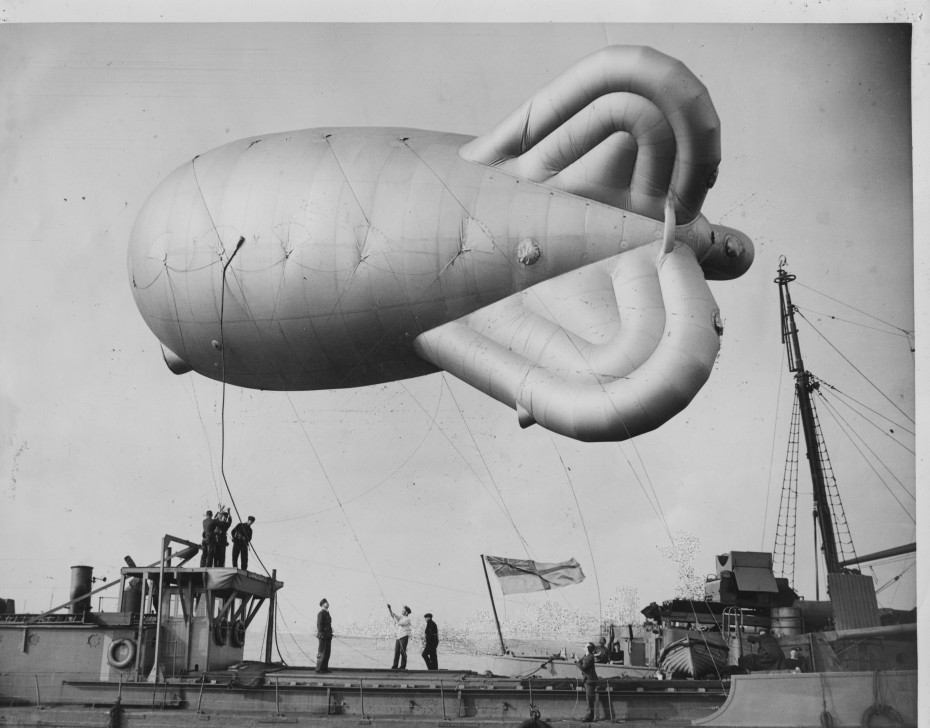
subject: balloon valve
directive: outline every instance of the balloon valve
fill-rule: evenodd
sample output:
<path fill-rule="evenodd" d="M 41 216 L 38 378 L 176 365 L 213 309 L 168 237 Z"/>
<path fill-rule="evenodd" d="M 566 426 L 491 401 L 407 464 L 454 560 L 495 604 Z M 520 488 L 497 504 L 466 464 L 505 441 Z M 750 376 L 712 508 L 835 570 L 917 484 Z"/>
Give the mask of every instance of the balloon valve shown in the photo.
<path fill-rule="evenodd" d="M 521 404 L 517 401 L 516 408 L 518 416 L 518 422 L 521 428 L 525 429 L 536 423 L 536 421 L 532 414 Z"/>

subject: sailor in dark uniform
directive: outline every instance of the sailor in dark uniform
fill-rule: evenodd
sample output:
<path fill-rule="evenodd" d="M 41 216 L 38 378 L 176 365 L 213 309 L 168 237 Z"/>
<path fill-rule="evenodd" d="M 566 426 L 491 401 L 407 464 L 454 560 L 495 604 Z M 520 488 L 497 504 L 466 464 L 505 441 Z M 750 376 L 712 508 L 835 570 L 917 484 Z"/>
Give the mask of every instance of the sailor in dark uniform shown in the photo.
<path fill-rule="evenodd" d="M 589 642 L 586 647 L 588 653 L 575 662 L 583 676 L 583 681 L 588 707 L 588 711 L 582 722 L 591 722 L 594 720 L 596 689 L 598 681 L 595 665 L 595 647 L 594 643 Z"/>
<path fill-rule="evenodd" d="M 214 533 L 215 525 L 215 521 L 212 510 L 207 510 L 202 523 L 202 537 L 200 567 L 209 567 L 213 565 L 214 548 L 215 538 Z"/>
<path fill-rule="evenodd" d="M 212 565 L 216 567 L 225 567 L 226 550 L 228 543 L 227 533 L 231 524 L 231 517 L 227 509 L 221 509 L 214 521 L 214 542 L 213 561 Z"/>
<path fill-rule="evenodd" d="M 424 616 L 427 621 L 425 626 L 424 639 L 424 649 L 421 654 L 426 664 L 428 670 L 438 670 L 438 665 L 437 650 L 439 641 L 437 624 L 432 619 L 433 615 L 427 612 Z"/>
<path fill-rule="evenodd" d="M 748 635 L 747 642 L 758 644 L 758 653 L 743 656 L 739 662 L 740 666 L 753 671 L 765 671 L 786 669 L 786 658 L 776 637 L 763 629 L 758 635 Z"/>
<path fill-rule="evenodd" d="M 233 543 L 232 558 L 232 563 L 234 568 L 238 568 L 239 559 L 241 555 L 241 568 L 247 571 L 249 546 L 252 539 L 252 524 L 256 519 L 252 516 L 248 516 L 247 523 L 243 522 L 239 523 L 233 530 L 231 535 Z"/>
<path fill-rule="evenodd" d="M 331 645 L 333 634 L 331 616 L 328 611 L 329 607 L 328 599 L 323 598 L 320 603 L 321 609 L 317 617 L 317 627 L 318 649 L 316 667 L 315 671 L 318 673 L 325 673 L 329 672 L 328 666 L 331 650 Z"/>

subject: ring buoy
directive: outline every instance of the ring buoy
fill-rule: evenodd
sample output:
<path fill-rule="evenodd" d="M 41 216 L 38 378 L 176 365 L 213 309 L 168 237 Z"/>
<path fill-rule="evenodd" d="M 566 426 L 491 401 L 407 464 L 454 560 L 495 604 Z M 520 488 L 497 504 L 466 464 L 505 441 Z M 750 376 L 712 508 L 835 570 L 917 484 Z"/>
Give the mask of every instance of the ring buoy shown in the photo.
<path fill-rule="evenodd" d="M 217 645 L 222 646 L 226 644 L 229 630 L 229 625 L 228 620 L 224 618 L 215 622 L 213 630 L 214 641 Z"/>
<path fill-rule="evenodd" d="M 233 646 L 238 647 L 243 647 L 245 638 L 246 627 L 242 620 L 234 620 L 229 631 L 230 640 Z"/>
<path fill-rule="evenodd" d="M 125 668 L 132 664 L 135 658 L 137 647 L 134 640 L 126 638 L 121 638 L 111 642 L 107 654 L 107 661 L 113 667 L 119 669 Z"/>
<path fill-rule="evenodd" d="M 874 704 L 865 709 L 861 717 L 861 726 L 864 728 L 872 728 L 872 720 L 877 717 L 881 719 L 878 725 L 889 725 L 902 727 L 906 724 L 903 717 L 892 705 L 882 704 Z"/>

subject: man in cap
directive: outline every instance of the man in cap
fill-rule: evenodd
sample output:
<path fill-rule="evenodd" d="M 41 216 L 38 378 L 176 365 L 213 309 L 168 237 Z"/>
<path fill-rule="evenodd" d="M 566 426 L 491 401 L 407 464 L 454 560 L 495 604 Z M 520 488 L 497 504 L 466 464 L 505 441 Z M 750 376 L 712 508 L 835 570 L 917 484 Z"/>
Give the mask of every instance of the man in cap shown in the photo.
<path fill-rule="evenodd" d="M 396 637 L 394 658 L 391 670 L 406 670 L 407 659 L 407 655 L 406 651 L 412 628 L 409 616 L 411 613 L 409 606 L 404 606 L 401 615 L 394 614 L 389 603 L 387 607 L 391 616 L 395 622 L 395 631 Z"/>
<path fill-rule="evenodd" d="M 748 635 L 747 640 L 750 644 L 758 644 L 758 653 L 747 655 L 740 659 L 740 666 L 745 667 L 751 671 L 756 670 L 777 670 L 784 669 L 786 665 L 786 658 L 776 637 L 772 634 L 763 629 L 757 635 L 753 634 Z"/>
<path fill-rule="evenodd" d="M 588 707 L 588 712 L 581 722 L 592 722 L 594 719 L 596 690 L 598 679 L 595 667 L 595 646 L 593 642 L 589 642 L 586 646 L 587 653 L 581 658 L 575 661 L 583 676 L 583 681 Z"/>
<path fill-rule="evenodd" d="M 202 533 L 201 552 L 200 567 L 209 567 L 213 565 L 214 551 L 214 535 L 215 523 L 212 510 L 207 510 L 204 518 L 202 522 Z"/>
<path fill-rule="evenodd" d="M 438 665 L 437 650 L 439 641 L 438 634 L 438 628 L 431 613 L 427 613 L 423 616 L 426 620 L 424 636 L 424 648 L 421 654 L 426 664 L 428 670 L 438 670 Z"/>
<path fill-rule="evenodd" d="M 226 551 L 228 544 L 227 532 L 231 524 L 231 518 L 228 509 L 221 508 L 214 520 L 214 537 L 212 565 L 215 567 L 225 567 L 226 555 Z"/>
<path fill-rule="evenodd" d="M 238 560 L 241 555 L 241 569 L 247 570 L 249 546 L 252 539 L 252 525 L 256 519 L 252 516 L 248 516 L 247 523 L 241 522 L 234 528 L 231 535 L 233 543 L 232 559 L 233 567 L 238 568 Z"/>
<path fill-rule="evenodd" d="M 331 645 L 333 634 L 331 618 L 328 600 L 324 598 L 320 602 L 321 609 L 317 617 L 317 627 L 318 649 L 317 659 L 315 672 L 320 673 L 329 673 L 328 664 L 331 651 Z"/>

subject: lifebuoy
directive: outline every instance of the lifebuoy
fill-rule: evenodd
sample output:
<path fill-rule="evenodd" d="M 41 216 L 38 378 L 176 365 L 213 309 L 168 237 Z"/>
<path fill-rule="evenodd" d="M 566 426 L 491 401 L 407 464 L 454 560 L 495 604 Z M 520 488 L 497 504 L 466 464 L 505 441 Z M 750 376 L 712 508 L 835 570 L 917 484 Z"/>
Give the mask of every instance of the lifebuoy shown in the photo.
<path fill-rule="evenodd" d="M 215 622 L 213 630 L 214 641 L 217 645 L 222 646 L 226 644 L 229 630 L 229 625 L 228 620 L 224 618 Z"/>
<path fill-rule="evenodd" d="M 135 658 L 137 647 L 135 641 L 127 638 L 123 638 L 112 641 L 108 649 L 107 656 L 108 663 L 115 668 L 122 669 L 127 667 L 132 664 Z"/>
<path fill-rule="evenodd" d="M 242 620 L 235 620 L 232 624 L 230 630 L 229 629 L 230 640 L 233 646 L 238 647 L 243 647 L 244 644 L 246 627 Z"/>
<path fill-rule="evenodd" d="M 872 728 L 872 720 L 877 717 L 881 719 L 877 725 L 890 725 L 902 727 L 905 725 L 904 717 L 892 706 L 885 704 L 874 704 L 865 709 L 861 717 L 861 726 L 864 728 Z"/>

